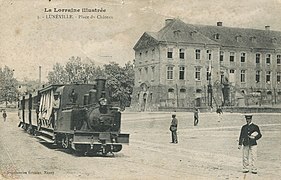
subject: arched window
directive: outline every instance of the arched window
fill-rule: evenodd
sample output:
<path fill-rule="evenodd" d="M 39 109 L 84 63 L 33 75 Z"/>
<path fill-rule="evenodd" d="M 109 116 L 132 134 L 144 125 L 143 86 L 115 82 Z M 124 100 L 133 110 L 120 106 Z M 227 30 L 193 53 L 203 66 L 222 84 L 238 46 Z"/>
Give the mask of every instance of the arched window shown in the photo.
<path fill-rule="evenodd" d="M 180 93 L 185 93 L 186 91 L 186 89 L 182 89 L 184 88 L 180 89 Z"/>
<path fill-rule="evenodd" d="M 174 89 L 173 88 L 169 88 L 168 91 L 168 99 L 174 99 L 175 98 Z"/>

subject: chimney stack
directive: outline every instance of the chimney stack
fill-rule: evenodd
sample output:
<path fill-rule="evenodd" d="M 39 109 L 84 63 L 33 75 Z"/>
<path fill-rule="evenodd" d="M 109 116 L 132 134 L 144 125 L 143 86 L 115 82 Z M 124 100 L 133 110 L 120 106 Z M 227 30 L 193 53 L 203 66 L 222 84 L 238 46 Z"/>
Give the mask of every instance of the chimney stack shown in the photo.
<path fill-rule="evenodd" d="M 270 26 L 268 25 L 267 25 L 264 27 L 266 28 L 264 29 L 269 31 L 270 30 Z"/>
<path fill-rule="evenodd" d="M 166 26 L 171 22 L 174 20 L 170 18 L 171 19 L 166 19 L 165 22 L 165 26 Z"/>
<path fill-rule="evenodd" d="M 217 26 L 222 26 L 222 22 L 217 22 Z"/>

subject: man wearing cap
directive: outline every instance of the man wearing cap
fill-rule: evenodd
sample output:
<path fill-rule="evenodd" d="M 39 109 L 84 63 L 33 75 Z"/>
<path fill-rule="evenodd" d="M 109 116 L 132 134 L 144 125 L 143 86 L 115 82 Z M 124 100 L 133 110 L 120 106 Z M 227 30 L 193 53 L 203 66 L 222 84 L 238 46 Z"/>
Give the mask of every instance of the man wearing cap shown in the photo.
<path fill-rule="evenodd" d="M 245 117 L 247 124 L 246 124 L 243 126 L 242 126 L 239 138 L 239 144 L 238 148 L 239 150 L 243 144 L 243 171 L 244 173 L 248 173 L 249 171 L 249 167 L 253 168 L 252 169 L 252 173 L 254 174 L 257 174 L 257 169 L 255 165 L 255 163 L 257 159 L 257 140 L 261 138 L 263 136 L 262 135 L 258 126 L 252 123 L 252 114 L 246 114 Z"/>
<path fill-rule="evenodd" d="M 176 114 L 172 114 L 172 119 L 170 127 L 170 129 L 172 136 L 172 142 L 170 143 L 178 143 L 177 136 L 177 129 L 178 121 L 176 117 Z"/>

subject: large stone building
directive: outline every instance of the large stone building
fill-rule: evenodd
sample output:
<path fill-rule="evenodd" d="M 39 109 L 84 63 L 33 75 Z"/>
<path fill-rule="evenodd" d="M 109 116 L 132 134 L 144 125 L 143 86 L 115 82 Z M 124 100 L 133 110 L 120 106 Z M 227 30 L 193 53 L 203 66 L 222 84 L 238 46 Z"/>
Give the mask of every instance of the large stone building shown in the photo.
<path fill-rule="evenodd" d="M 131 107 L 140 111 L 155 110 L 164 107 L 186 108 L 216 106 L 220 105 L 227 106 L 239 106 L 273 104 L 279 103 L 281 99 L 281 32 L 270 30 L 268 25 L 264 30 L 239 28 L 225 27 L 219 21 L 216 26 L 198 25 L 188 24 L 178 19 L 167 19 L 164 27 L 157 32 L 145 32 L 138 41 L 134 47 L 135 53 L 135 85 L 133 94 Z"/>

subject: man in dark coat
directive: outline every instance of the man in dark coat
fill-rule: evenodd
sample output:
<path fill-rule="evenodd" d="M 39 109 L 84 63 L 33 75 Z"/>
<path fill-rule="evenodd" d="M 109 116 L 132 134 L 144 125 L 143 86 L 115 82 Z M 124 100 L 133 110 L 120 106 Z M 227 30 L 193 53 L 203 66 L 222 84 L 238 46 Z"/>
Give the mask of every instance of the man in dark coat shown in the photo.
<path fill-rule="evenodd" d="M 196 107 L 195 109 L 194 114 L 194 126 L 198 126 L 197 125 L 199 121 L 199 111 Z"/>
<path fill-rule="evenodd" d="M 175 114 L 172 114 L 172 119 L 170 127 L 170 129 L 172 136 L 172 142 L 170 143 L 178 143 L 177 135 L 177 131 L 178 121 Z"/>
<path fill-rule="evenodd" d="M 249 166 L 252 170 L 252 174 L 257 174 L 257 169 L 255 165 L 255 163 L 257 159 L 257 140 L 261 138 L 262 136 L 258 125 L 252 123 L 252 116 L 254 115 L 248 114 L 244 116 L 246 117 L 245 118 L 247 123 L 246 125 L 242 126 L 239 138 L 239 144 L 238 148 L 239 150 L 243 144 L 243 172 L 245 173 L 249 172 Z"/>
<path fill-rule="evenodd" d="M 2 115 L 5 123 L 7 116 L 6 110 L 3 110 L 3 114 Z"/>

